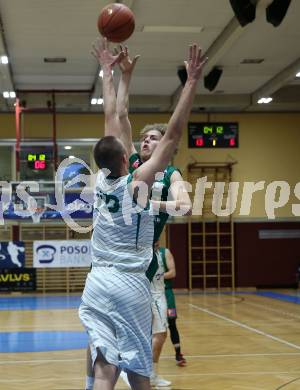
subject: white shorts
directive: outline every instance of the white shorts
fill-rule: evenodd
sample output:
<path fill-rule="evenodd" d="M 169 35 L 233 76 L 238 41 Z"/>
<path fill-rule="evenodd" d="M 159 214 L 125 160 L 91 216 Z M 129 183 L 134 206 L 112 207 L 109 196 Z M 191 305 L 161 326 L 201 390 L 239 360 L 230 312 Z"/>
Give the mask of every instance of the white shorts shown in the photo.
<path fill-rule="evenodd" d="M 167 304 L 166 299 L 164 291 L 161 295 L 156 296 L 152 293 L 152 304 L 151 302 L 152 310 L 152 334 L 161 333 L 166 332 L 168 327 L 167 314 Z"/>
<path fill-rule="evenodd" d="M 113 268 L 94 267 L 88 275 L 79 310 L 79 316 L 88 334 L 93 363 L 94 363 L 99 349 L 108 362 L 126 371 L 132 371 L 149 378 L 152 370 L 151 327 L 151 305 L 150 286 L 149 282 L 144 274 L 119 272 Z"/>

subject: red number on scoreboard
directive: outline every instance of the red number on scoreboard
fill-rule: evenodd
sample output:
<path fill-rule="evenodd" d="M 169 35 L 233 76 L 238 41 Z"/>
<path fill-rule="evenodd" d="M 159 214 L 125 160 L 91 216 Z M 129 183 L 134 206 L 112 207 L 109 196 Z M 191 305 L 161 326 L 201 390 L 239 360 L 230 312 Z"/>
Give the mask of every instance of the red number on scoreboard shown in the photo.
<path fill-rule="evenodd" d="M 196 141 L 196 146 L 200 147 L 203 146 L 203 138 L 197 138 Z"/>
<path fill-rule="evenodd" d="M 46 161 L 44 160 L 42 161 L 34 161 L 34 169 L 39 170 L 44 170 L 46 167 Z"/>

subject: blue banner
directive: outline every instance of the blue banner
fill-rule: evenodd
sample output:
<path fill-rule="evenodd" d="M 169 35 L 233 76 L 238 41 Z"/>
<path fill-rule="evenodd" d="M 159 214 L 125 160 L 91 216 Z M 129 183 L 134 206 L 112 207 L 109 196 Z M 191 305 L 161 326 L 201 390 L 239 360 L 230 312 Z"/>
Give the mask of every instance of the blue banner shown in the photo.
<path fill-rule="evenodd" d="M 15 268 L 23 268 L 25 265 L 25 249 L 24 242 L 20 241 L 13 241 L 9 242 L 0 242 L 0 267 L 1 269 L 6 268 L 6 269 Z"/>

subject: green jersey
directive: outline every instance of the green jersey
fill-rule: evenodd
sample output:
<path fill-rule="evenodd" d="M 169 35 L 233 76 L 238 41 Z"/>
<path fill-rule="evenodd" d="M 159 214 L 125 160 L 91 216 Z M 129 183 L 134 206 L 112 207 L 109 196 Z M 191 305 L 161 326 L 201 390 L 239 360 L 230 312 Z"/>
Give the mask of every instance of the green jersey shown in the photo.
<path fill-rule="evenodd" d="M 176 304 L 175 297 L 172 287 L 172 280 L 170 279 L 164 279 L 165 287 L 165 294 L 167 302 L 167 312 L 168 318 L 177 318 Z M 167 272 L 168 270 L 165 253 L 166 253 L 166 248 L 160 247 L 159 250 L 161 254 L 163 266 L 164 268 L 164 272 Z"/>
<path fill-rule="evenodd" d="M 169 189 L 171 185 L 171 178 L 172 174 L 176 171 L 181 172 L 173 166 L 169 165 L 164 171 L 164 174 L 161 180 L 158 180 L 154 182 L 152 190 L 153 195 L 153 190 L 157 190 L 161 193 L 160 200 L 163 201 L 168 201 L 168 195 Z M 169 217 L 169 214 L 164 212 L 159 212 L 159 214 L 154 216 L 154 241 L 158 240 Z M 132 173 L 136 169 L 143 163 L 139 155 L 136 153 L 131 155 L 129 161 L 129 172 Z"/>
<path fill-rule="evenodd" d="M 161 254 L 164 270 L 164 272 L 168 272 L 169 270 L 167 266 L 165 252 L 166 254 L 166 248 L 162 247 L 160 247 L 159 250 Z M 165 279 L 164 281 L 166 290 L 168 288 L 172 288 L 172 280 L 170 279 Z"/>

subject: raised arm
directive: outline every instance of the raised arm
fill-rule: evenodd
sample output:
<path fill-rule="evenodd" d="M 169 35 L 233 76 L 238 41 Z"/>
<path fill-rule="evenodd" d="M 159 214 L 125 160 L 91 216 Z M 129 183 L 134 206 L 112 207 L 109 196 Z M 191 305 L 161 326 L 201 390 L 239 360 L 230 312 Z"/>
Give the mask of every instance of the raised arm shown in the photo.
<path fill-rule="evenodd" d="M 117 95 L 117 113 L 120 123 L 121 135 L 120 137 L 129 152 L 129 156 L 137 152 L 132 142 L 132 129 L 131 124 L 129 120 L 128 114 L 129 98 L 129 87 L 132 75 L 135 65 L 137 61 L 140 56 L 136 55 L 132 61 L 129 56 L 128 47 L 126 46 L 124 47 L 120 46 L 121 51 L 124 53 L 124 57 L 122 59 L 119 63 L 121 74 Z M 115 53 L 118 54 L 117 50 Z"/>
<path fill-rule="evenodd" d="M 207 60 L 201 57 L 201 50 L 195 43 L 189 47 L 189 59 L 185 63 L 187 74 L 187 80 L 180 97 L 174 112 L 168 124 L 166 132 L 162 139 L 154 151 L 150 159 L 143 164 L 134 172 L 133 183 L 136 181 L 141 181 L 146 182 L 150 191 L 155 178 L 155 174 L 164 170 L 173 156 L 182 135 L 183 131 L 186 126 L 196 92 L 197 84 L 202 74 L 203 68 Z"/>
<path fill-rule="evenodd" d="M 160 212 L 169 213 L 171 208 L 176 210 L 176 211 L 180 209 L 184 211 L 183 215 L 191 215 L 192 209 L 192 203 L 189 196 L 185 183 L 179 171 L 174 171 L 171 176 L 170 181 L 171 182 L 170 191 L 172 200 L 169 199 L 165 201 L 157 200 L 151 200 L 152 205 L 155 210 L 159 210 Z"/>
<path fill-rule="evenodd" d="M 113 82 L 113 76 L 112 72 L 113 66 L 117 63 L 123 58 L 124 54 L 122 51 L 114 55 L 110 52 L 108 42 L 106 38 L 102 38 L 97 40 L 93 47 L 92 53 L 99 63 L 102 69 L 103 73 L 103 97 L 104 103 L 105 125 L 105 136 L 114 136 L 119 138 L 121 133 L 119 120 L 117 115 L 116 106 L 116 94 Z"/>

